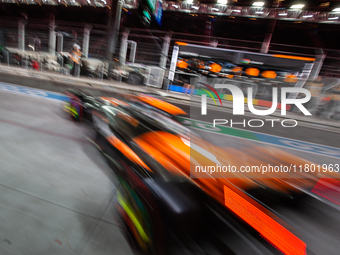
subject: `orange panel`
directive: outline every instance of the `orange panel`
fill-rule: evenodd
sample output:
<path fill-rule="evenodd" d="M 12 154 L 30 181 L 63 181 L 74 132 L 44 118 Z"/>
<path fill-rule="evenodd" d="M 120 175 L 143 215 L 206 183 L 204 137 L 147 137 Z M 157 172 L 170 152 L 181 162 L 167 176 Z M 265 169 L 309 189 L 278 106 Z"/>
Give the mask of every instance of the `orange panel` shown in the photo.
<path fill-rule="evenodd" d="M 259 100 L 258 101 L 258 105 L 260 106 L 271 107 L 272 106 L 272 102 L 271 101 Z"/>
<path fill-rule="evenodd" d="M 245 71 L 247 75 L 252 76 L 258 76 L 260 72 L 257 68 L 247 68 L 249 69 L 245 69 L 247 70 Z"/>
<path fill-rule="evenodd" d="M 277 76 L 276 72 L 272 71 L 265 71 L 261 73 L 261 76 L 265 78 L 275 79 Z"/>
<path fill-rule="evenodd" d="M 244 68 L 240 67 L 233 67 L 235 68 L 231 69 L 234 73 L 238 73 L 242 72 L 242 69 Z"/>
<path fill-rule="evenodd" d="M 142 101 L 150 105 L 169 113 L 173 115 L 179 115 L 181 114 L 186 115 L 186 112 L 179 108 L 171 104 L 158 99 L 147 95 L 139 95 L 138 98 Z"/>
<path fill-rule="evenodd" d="M 137 127 L 139 125 L 139 121 L 136 119 L 127 114 L 125 114 L 120 112 L 117 114 L 117 118 L 118 117 L 124 120 L 132 125 L 132 126 Z"/>
<path fill-rule="evenodd" d="M 177 63 L 177 67 L 182 68 L 188 68 L 188 63 L 182 60 L 179 60 Z"/>
<path fill-rule="evenodd" d="M 120 105 L 124 105 L 128 106 L 129 105 L 124 102 L 115 98 L 111 97 L 99 97 L 102 99 L 108 101 L 112 104 L 116 106 Z"/>
<path fill-rule="evenodd" d="M 152 172 L 152 171 L 135 153 L 135 152 L 123 142 L 115 136 L 112 135 L 105 138 L 115 147 L 121 152 L 130 160 L 138 164 L 143 167 Z"/>
<path fill-rule="evenodd" d="M 189 44 L 182 42 L 180 42 L 176 41 L 175 44 L 182 46 L 186 46 Z"/>
<path fill-rule="evenodd" d="M 291 59 L 300 60 L 311 61 L 315 61 L 315 58 L 302 57 L 287 55 L 283 55 L 278 54 L 274 55 L 271 56 L 281 58 Z"/>
<path fill-rule="evenodd" d="M 211 68 L 210 71 L 215 73 L 219 73 L 222 69 L 222 67 L 216 63 L 212 63 L 209 67 Z"/>
<path fill-rule="evenodd" d="M 298 80 L 297 76 L 293 75 L 289 75 L 285 77 L 284 81 L 287 82 L 292 83 L 296 83 Z"/>
<path fill-rule="evenodd" d="M 163 131 L 158 131 L 156 132 L 151 132 L 145 133 L 133 139 L 135 143 L 139 145 L 145 151 L 151 156 L 153 157 L 160 163 L 169 171 L 175 173 L 181 173 L 190 176 L 190 147 L 184 144 L 180 137 Z"/>
<path fill-rule="evenodd" d="M 340 194 L 339 190 L 340 186 L 340 181 L 335 179 L 327 178 L 321 178 L 318 182 L 314 187 L 312 191 L 314 193 L 338 205 L 340 205 Z"/>
<path fill-rule="evenodd" d="M 286 109 L 288 112 L 291 108 L 291 105 L 286 105 Z M 281 109 L 281 103 L 278 103 L 277 108 L 277 109 Z"/>
<path fill-rule="evenodd" d="M 256 230 L 266 239 L 287 255 L 306 255 L 306 244 L 273 219 L 266 214 L 251 203 L 226 186 L 224 184 L 224 192 L 225 206 L 226 206 L 241 218 Z"/>

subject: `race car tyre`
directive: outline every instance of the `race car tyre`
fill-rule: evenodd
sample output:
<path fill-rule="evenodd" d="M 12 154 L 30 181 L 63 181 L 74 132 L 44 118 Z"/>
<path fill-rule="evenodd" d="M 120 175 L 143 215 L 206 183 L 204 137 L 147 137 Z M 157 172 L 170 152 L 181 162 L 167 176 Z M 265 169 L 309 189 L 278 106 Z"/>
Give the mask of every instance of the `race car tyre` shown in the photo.
<path fill-rule="evenodd" d="M 120 182 L 122 185 L 116 196 L 117 200 L 117 208 L 119 216 L 126 230 L 126 237 L 135 255 L 136 254 L 153 255 L 164 254 L 163 240 L 162 239 L 163 233 L 161 227 L 161 222 L 155 212 L 158 211 L 152 208 L 153 204 L 148 198 L 148 191 L 141 189 L 134 189 L 125 181 L 121 179 Z"/>
<path fill-rule="evenodd" d="M 69 94 L 70 98 L 69 99 L 64 105 L 64 110 L 69 113 L 70 118 L 74 121 L 77 122 L 81 122 L 83 118 L 83 108 L 81 100 L 77 97 L 71 94 Z"/>

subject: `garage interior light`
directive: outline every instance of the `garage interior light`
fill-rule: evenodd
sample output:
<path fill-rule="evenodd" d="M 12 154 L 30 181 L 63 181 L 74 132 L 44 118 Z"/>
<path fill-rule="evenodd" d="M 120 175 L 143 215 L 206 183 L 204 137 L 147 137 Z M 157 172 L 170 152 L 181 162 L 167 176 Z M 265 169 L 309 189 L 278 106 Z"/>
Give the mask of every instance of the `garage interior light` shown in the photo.
<path fill-rule="evenodd" d="M 266 3 L 262 2 L 255 2 L 254 1 L 253 6 L 261 7 Z"/>
<path fill-rule="evenodd" d="M 228 1 L 226 0 L 218 0 L 217 3 L 222 5 L 226 5 Z"/>
<path fill-rule="evenodd" d="M 293 5 L 292 4 L 291 9 L 301 9 L 306 5 L 302 4 L 295 4 L 297 5 Z"/>
<path fill-rule="evenodd" d="M 332 12 L 340 12 L 340 8 L 336 8 L 332 10 L 334 11 Z"/>

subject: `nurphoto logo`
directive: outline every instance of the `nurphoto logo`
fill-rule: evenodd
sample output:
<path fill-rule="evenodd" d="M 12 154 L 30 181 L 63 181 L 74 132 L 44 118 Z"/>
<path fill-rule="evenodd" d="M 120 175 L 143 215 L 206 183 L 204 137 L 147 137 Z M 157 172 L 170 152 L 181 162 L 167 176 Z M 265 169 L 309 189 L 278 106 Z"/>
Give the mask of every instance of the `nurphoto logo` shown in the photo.
<path fill-rule="evenodd" d="M 287 105 L 295 105 L 303 114 L 307 116 L 312 114 L 305 108 L 303 104 L 308 102 L 311 98 L 311 94 L 309 90 L 303 88 L 299 88 L 283 87 L 281 90 L 281 115 L 284 116 L 287 114 L 286 111 Z M 242 90 L 238 87 L 234 85 L 220 84 L 216 84 L 214 87 L 217 89 L 222 89 L 220 88 L 228 89 L 231 93 L 233 97 L 233 115 L 245 115 L 244 107 L 245 101 L 245 97 Z M 277 108 L 278 104 L 278 88 L 272 88 L 272 106 L 268 109 L 255 109 L 253 102 L 253 88 L 248 86 L 247 91 L 248 98 L 247 102 L 249 111 L 253 114 L 259 116 L 264 116 L 269 115 L 274 113 Z M 260 119 L 252 119 L 247 121 L 249 127 L 262 127 L 266 122 L 271 122 L 271 126 L 274 127 L 274 121 L 280 121 L 279 119 L 265 119 L 264 121 Z M 204 89 L 207 94 L 203 94 L 202 93 L 201 100 L 201 115 L 207 115 L 207 95 L 208 94 L 214 101 L 216 106 L 216 102 L 212 94 L 208 91 Z M 246 120 L 243 120 L 243 122 L 233 122 L 232 118 L 230 121 L 224 119 L 213 119 L 214 128 L 216 124 L 225 124 L 230 123 L 231 127 L 236 124 L 243 124 L 244 128 L 246 125 Z M 297 121 L 292 119 L 286 119 L 281 121 L 281 124 L 284 127 L 294 127 L 297 125 Z M 305 98 L 287 98 L 287 94 L 294 93 L 298 94 L 301 93 L 305 94 Z M 222 107 L 222 102 L 218 94 L 215 89 L 205 83 L 204 85 L 213 91 L 219 100 Z M 254 121 L 258 123 L 258 125 L 253 125 Z M 287 124 L 287 122 L 292 122 L 295 124 Z"/>

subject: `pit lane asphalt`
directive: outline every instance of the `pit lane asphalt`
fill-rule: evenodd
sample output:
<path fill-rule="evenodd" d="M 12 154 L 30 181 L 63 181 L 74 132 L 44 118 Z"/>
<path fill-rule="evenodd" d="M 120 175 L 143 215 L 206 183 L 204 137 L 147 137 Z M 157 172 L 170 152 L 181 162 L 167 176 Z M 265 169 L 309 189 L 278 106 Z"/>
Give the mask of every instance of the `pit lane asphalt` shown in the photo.
<path fill-rule="evenodd" d="M 123 238 L 124 229 L 115 212 L 115 195 L 117 184 L 116 178 L 112 171 L 107 165 L 102 156 L 97 150 L 86 138 L 93 136 L 93 130 L 85 125 L 79 125 L 67 119 L 65 114 L 62 110 L 62 102 L 34 96 L 16 94 L 12 92 L 0 91 L 0 193 L 0 254 L 111 254 L 128 255 L 132 253 L 127 241 Z M 209 229 L 208 236 L 201 238 L 199 245 L 196 238 L 178 239 L 174 238 L 168 250 L 169 254 L 225 254 L 230 245 L 237 254 L 266 254 L 266 249 L 262 248 L 264 252 L 255 253 L 253 243 L 241 233 L 237 233 L 233 230 L 225 231 L 233 236 L 233 242 L 223 236 L 216 236 L 213 229 Z M 207 243 L 208 238 L 214 238 L 214 244 Z M 227 224 L 224 229 L 230 229 Z M 256 249 L 261 252 L 261 247 Z"/>
<path fill-rule="evenodd" d="M 3 254 L 18 253 L 43 254 L 73 254 L 72 249 L 82 254 L 108 254 L 116 250 L 118 254 L 129 254 L 130 250 L 120 233 L 121 227 L 114 219 L 112 197 L 115 191 L 115 178 L 96 149 L 85 140 L 85 136 L 90 136 L 92 131 L 84 126 L 80 126 L 68 121 L 60 110 L 60 103 L 24 96 L 1 92 L 1 118 L 0 125 L 2 137 L 0 160 L 2 166 L 0 187 L 3 195 L 0 201 L 2 222 L 0 226 L 2 230 L 4 243 L 0 245 Z M 288 220 L 299 230 L 303 239 L 307 244 L 310 254 L 338 254 L 339 247 L 338 238 L 340 220 L 337 211 L 332 210 L 324 204 L 309 197 L 298 210 L 279 205 L 274 209 Z M 244 141 L 228 136 L 201 131 L 213 143 L 222 147 L 226 144 L 231 144 L 237 148 L 244 146 Z M 322 162 L 327 157 L 321 156 L 317 157 L 309 153 L 299 152 L 299 156 L 312 159 Z M 201 247 L 194 252 L 190 250 L 189 254 L 205 254 Z M 37 236 L 33 236 L 29 233 L 41 233 Z M 7 246 L 10 241 L 11 246 Z"/>
<path fill-rule="evenodd" d="M 1 91 L 0 96 L 0 193 L 0 254 L 112 254 L 113 249 L 119 254 L 132 254 L 130 249 L 121 233 L 122 226 L 115 221 L 113 200 L 116 189 L 112 172 L 93 145 L 84 138 L 90 136 L 92 131 L 82 126 L 77 125 L 66 119 L 61 110 L 61 102 L 14 94 Z"/>

